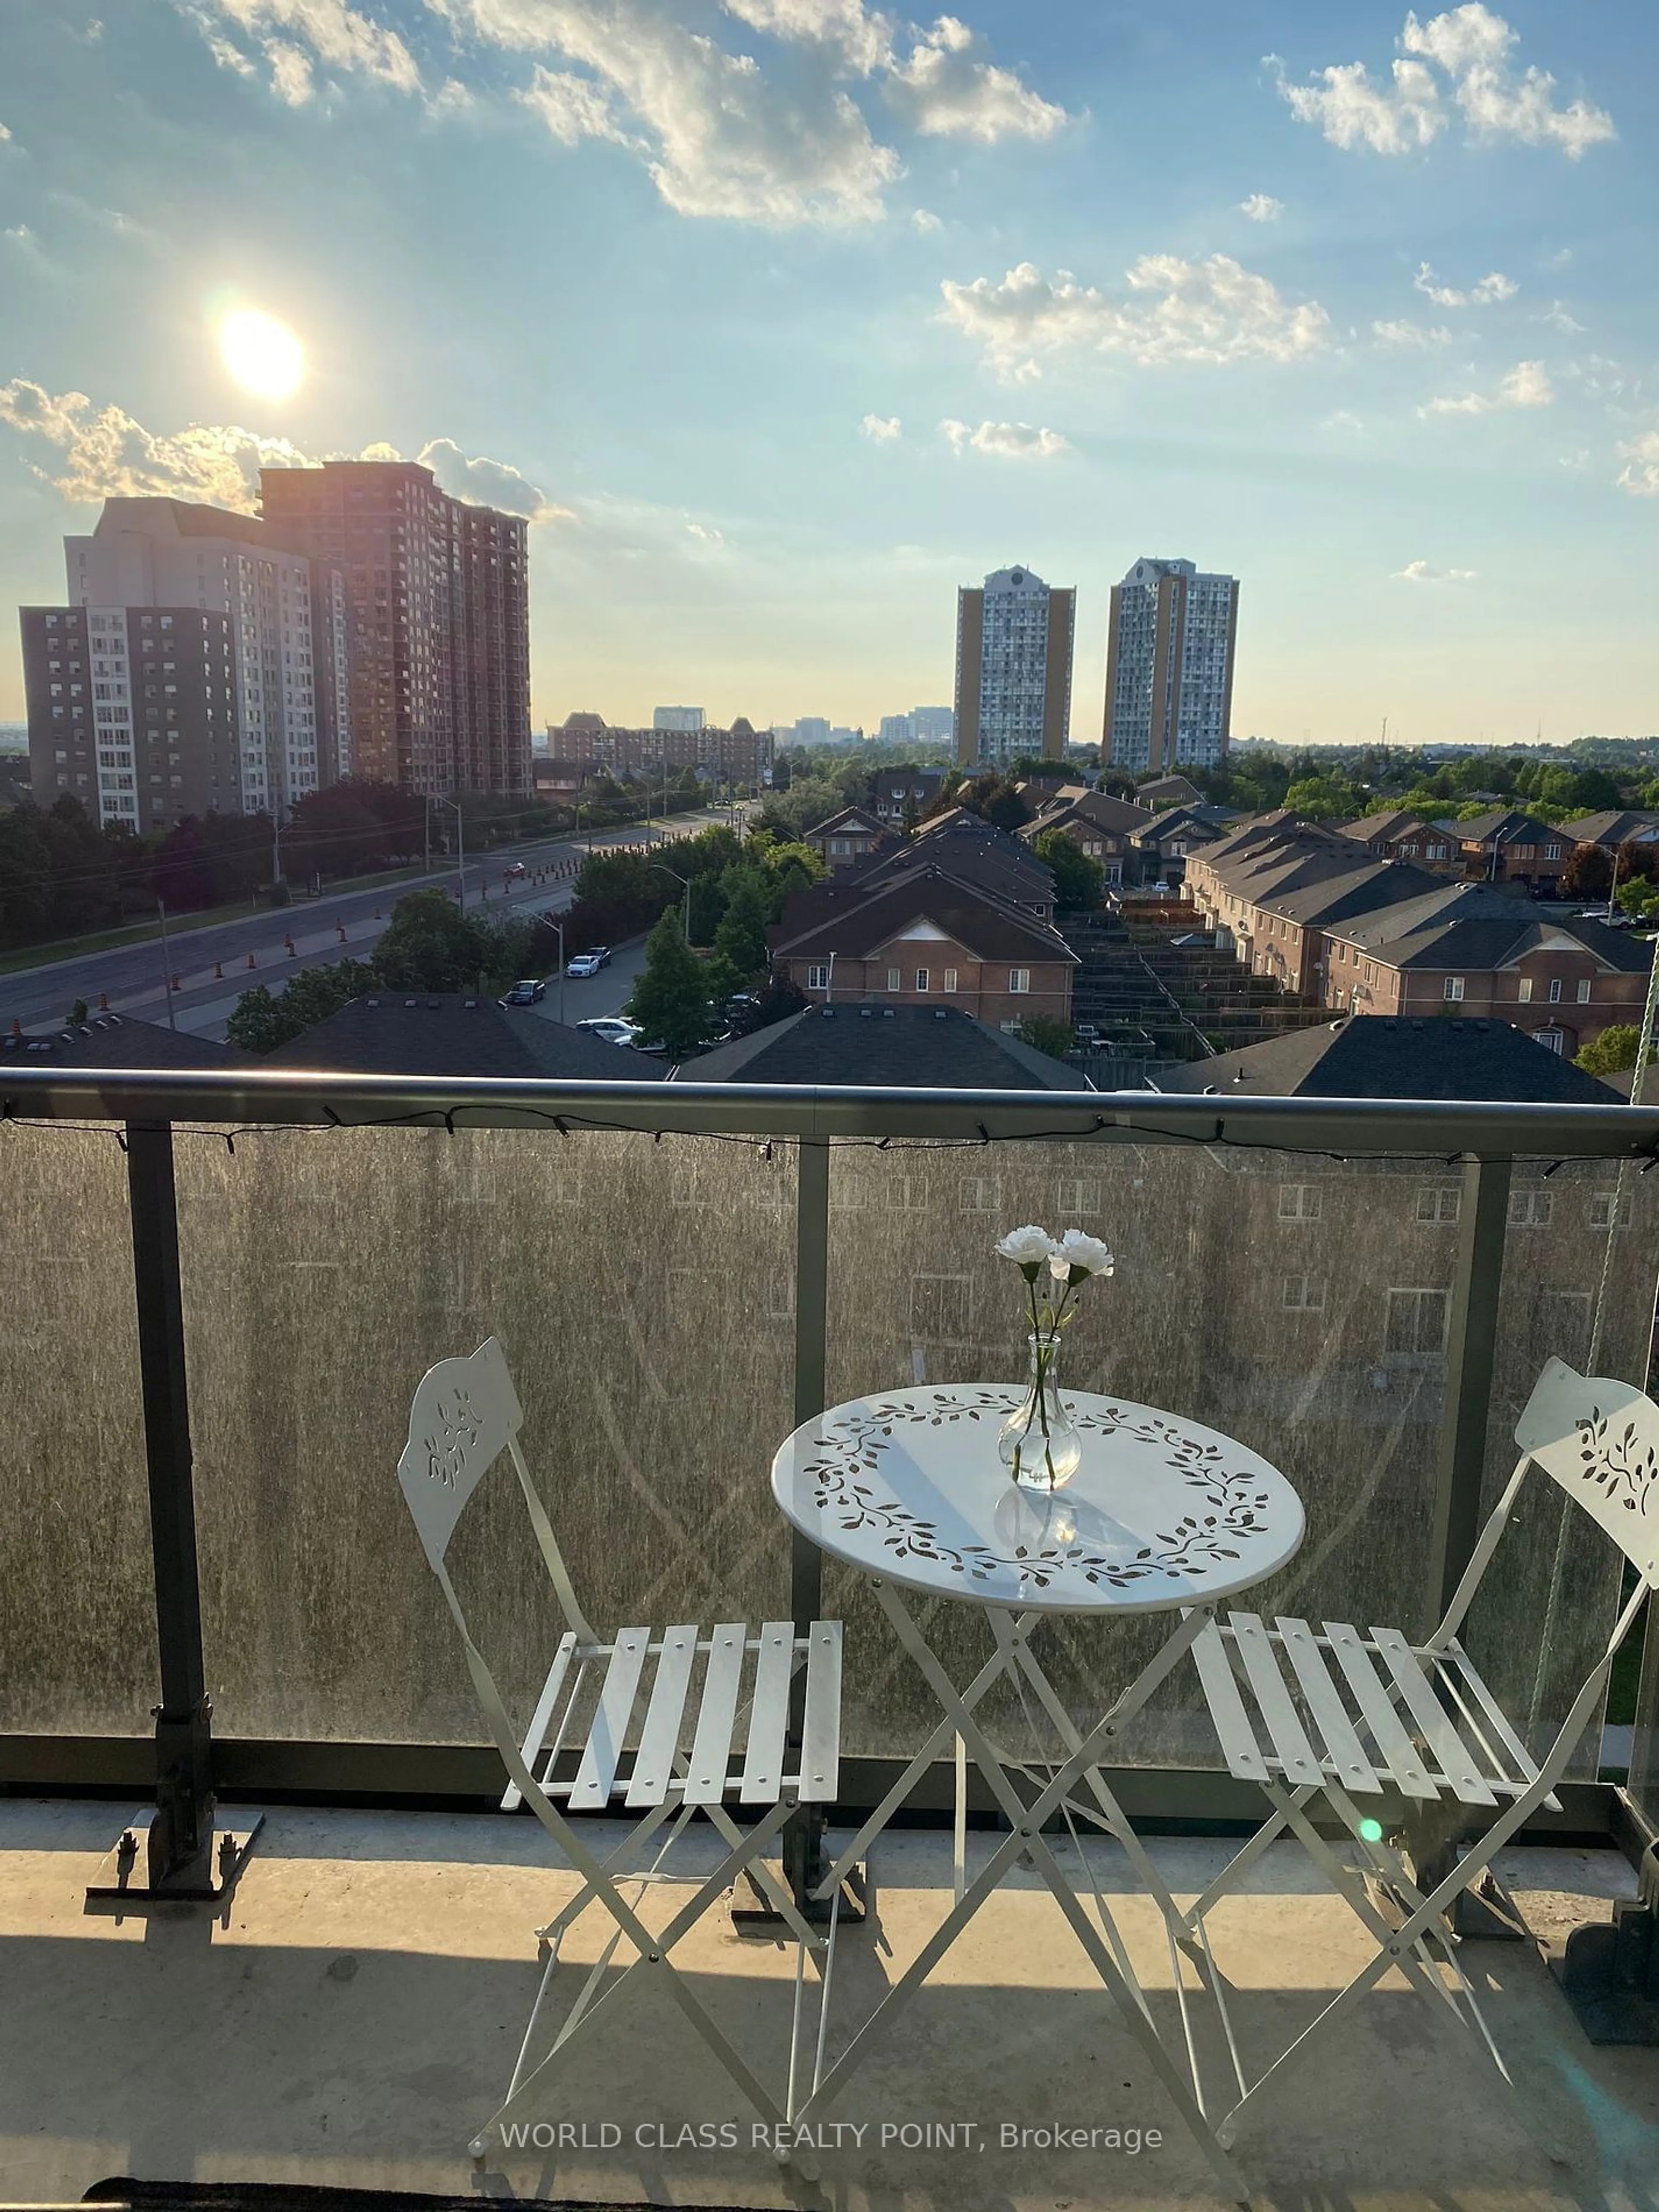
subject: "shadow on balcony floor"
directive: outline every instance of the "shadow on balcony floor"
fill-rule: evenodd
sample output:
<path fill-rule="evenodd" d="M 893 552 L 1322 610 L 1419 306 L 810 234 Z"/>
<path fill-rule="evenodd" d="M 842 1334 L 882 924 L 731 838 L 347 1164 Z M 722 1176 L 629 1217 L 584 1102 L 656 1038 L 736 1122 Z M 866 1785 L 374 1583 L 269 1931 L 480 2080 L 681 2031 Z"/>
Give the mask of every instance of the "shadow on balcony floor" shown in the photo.
<path fill-rule="evenodd" d="M 81 1887 L 131 1808 L 15 1803 L 0 1808 L 0 2170 L 13 2197 L 64 2201 L 106 2176 L 325 2185 L 501 2198 L 884 2212 L 1219 2203 L 1206 2169 L 1034 1876 L 1001 1889 L 823 2118 L 845 2131 L 803 2174 L 751 2141 L 750 2117 L 678 2015 L 647 2009 L 638 1977 L 525 2118 L 576 2131 L 473 2167 L 465 2144 L 503 2090 L 538 1981 L 532 1929 L 572 1888 L 532 1821 L 492 1823 L 481 1854 L 477 1819 L 276 1809 L 224 1918 L 178 1908 L 112 1919 L 84 1911 Z M 1533 1946 L 1486 1944 L 1463 1954 L 1520 2092 L 1513 2102 L 1472 2045 L 1390 1978 L 1246 2124 L 1237 2152 L 1261 2206 L 1288 2212 L 1637 2212 L 1659 2203 L 1659 2058 L 1586 2045 Z M 1287 1848 L 1212 1923 L 1247 2049 L 1277 2051 L 1368 1954 L 1363 1932 Z M 832 2011 L 831 2055 L 944 1915 L 950 1893 L 948 1838 L 905 1833 L 878 1846 L 872 1924 L 842 1938 Z M 720 1915 L 677 1954 L 719 2021 L 765 2079 L 782 2084 L 793 1954 L 733 1936 Z M 1633 1891 L 1629 1868 L 1609 1854 L 1513 1851 L 1504 1871 L 1546 1940 Z M 1161 1928 L 1106 1846 L 1097 1861 L 1161 2028 L 1177 2034 L 1171 1972 Z M 1224 1843 L 1186 1839 L 1152 1846 L 1178 1895 L 1194 1893 L 1226 1854 Z M 1139 2152 L 1069 2149 L 1001 2134 L 1060 2124 L 1140 2130 Z M 592 1911 L 576 1925 L 566 1956 L 585 1966 L 605 1936 Z M 660 2148 L 699 2123 L 714 2132 L 709 2148 Z M 950 2148 L 915 2130 L 975 2126 Z M 1218 2033 L 1205 2055 L 1218 2092 L 1225 2055 Z M 665 1917 L 679 1892 L 657 1892 L 647 1913 Z"/>

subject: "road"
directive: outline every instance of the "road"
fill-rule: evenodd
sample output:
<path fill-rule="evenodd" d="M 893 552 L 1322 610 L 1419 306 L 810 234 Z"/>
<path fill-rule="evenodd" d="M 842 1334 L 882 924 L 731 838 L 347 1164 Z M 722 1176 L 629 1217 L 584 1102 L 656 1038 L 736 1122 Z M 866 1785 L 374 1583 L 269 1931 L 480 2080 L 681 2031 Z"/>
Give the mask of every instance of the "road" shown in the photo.
<path fill-rule="evenodd" d="M 458 889 L 458 871 L 452 862 L 432 874 L 386 887 L 306 900 L 248 918 L 173 933 L 167 955 L 159 939 L 88 954 L 70 953 L 39 967 L 0 975 L 0 1024 L 34 1029 L 60 1024 L 76 1000 L 156 1023 L 172 1019 L 179 1030 L 219 1037 L 240 993 L 263 981 L 275 990 L 299 969 L 368 956 L 385 929 L 395 900 L 418 888 Z M 561 910 L 570 903 L 574 878 L 589 841 L 552 840 L 494 852 L 465 869 L 465 909 L 491 915 Z M 621 979 L 621 959 L 589 982 L 567 983 L 567 1014 L 571 1020 L 613 1011 L 632 984 Z M 726 819 L 723 812 L 677 816 L 666 842 Z M 597 834 L 591 842 L 596 849 L 641 842 L 642 828 L 632 825 Z M 525 863 L 526 878 L 508 883 L 505 871 L 514 860 Z M 556 981 L 539 1012 L 556 1018 Z M 653 827 L 651 842 L 665 842 Z M 178 988 L 168 990 L 169 969 Z"/>

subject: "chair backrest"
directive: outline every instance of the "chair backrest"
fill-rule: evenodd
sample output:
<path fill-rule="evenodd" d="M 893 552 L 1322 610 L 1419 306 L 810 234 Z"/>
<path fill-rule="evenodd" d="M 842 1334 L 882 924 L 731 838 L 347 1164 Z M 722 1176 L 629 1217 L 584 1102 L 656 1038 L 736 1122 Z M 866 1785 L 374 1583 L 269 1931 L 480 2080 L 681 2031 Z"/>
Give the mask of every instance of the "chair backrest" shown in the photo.
<path fill-rule="evenodd" d="M 411 1405 L 407 1442 L 398 1465 L 398 1479 L 431 1565 L 440 1569 L 457 1522 L 471 1493 L 501 1450 L 515 1437 L 524 1416 L 499 1342 L 492 1336 L 469 1357 L 444 1358 L 428 1370 L 416 1389 Z"/>
<path fill-rule="evenodd" d="M 1651 1589 L 1659 1589 L 1659 1408 L 1632 1384 L 1607 1377 L 1584 1377 L 1557 1358 L 1547 1363 L 1516 1427 L 1516 1443 L 1579 1504 L 1616 1542 Z"/>

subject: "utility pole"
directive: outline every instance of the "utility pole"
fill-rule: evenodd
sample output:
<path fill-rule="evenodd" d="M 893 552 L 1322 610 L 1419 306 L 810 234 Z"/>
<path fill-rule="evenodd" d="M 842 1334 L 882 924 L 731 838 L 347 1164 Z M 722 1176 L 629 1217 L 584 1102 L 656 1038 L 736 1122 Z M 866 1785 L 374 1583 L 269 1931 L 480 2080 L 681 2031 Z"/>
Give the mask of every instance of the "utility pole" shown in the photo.
<path fill-rule="evenodd" d="M 175 1031 L 177 1027 L 173 1000 L 173 978 L 164 902 L 158 893 L 157 904 L 161 924 L 161 936 L 164 963 L 164 985 L 170 1028 Z"/>
<path fill-rule="evenodd" d="M 428 799 L 450 807 L 456 812 L 458 823 L 457 844 L 458 868 L 458 879 L 461 908 L 464 912 L 465 893 L 464 836 L 464 816 L 459 802 L 442 794 L 434 793 L 428 794 Z"/>

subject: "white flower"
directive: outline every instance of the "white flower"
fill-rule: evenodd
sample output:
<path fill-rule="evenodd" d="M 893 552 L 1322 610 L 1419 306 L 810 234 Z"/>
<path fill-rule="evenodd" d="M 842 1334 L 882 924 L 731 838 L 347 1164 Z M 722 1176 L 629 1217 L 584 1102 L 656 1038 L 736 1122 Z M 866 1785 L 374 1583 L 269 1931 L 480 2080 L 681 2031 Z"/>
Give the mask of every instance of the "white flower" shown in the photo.
<path fill-rule="evenodd" d="M 1060 1248 L 1048 1231 L 1036 1224 L 1029 1224 L 1012 1231 L 999 1241 L 995 1248 L 997 1255 L 1010 1260 L 1023 1267 L 1037 1268 L 1052 1259 Z"/>
<path fill-rule="evenodd" d="M 1114 1255 L 1103 1242 L 1075 1228 L 1068 1229 L 1056 1245 L 1052 1246 L 1049 1265 L 1052 1274 L 1060 1282 L 1079 1281 L 1096 1275 L 1111 1276 L 1115 1268 Z"/>

